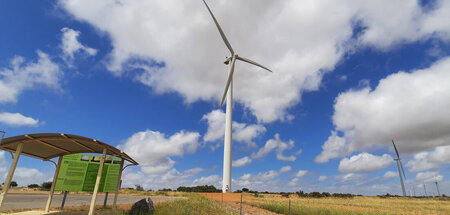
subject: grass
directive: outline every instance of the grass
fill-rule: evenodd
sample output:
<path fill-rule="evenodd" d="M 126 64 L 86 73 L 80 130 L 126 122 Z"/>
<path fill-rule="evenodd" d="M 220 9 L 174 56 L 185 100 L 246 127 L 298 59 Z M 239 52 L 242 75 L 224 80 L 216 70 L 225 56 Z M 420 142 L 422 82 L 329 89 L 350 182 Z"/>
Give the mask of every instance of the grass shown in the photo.
<path fill-rule="evenodd" d="M 197 194 L 190 193 L 185 194 L 188 199 L 184 200 L 180 200 L 167 202 L 163 202 L 155 206 L 155 215 L 178 215 L 176 214 L 185 215 L 198 215 L 221 214 L 225 215 L 230 214 L 234 214 L 212 200 L 208 199 L 207 197 L 201 196 Z"/>
<path fill-rule="evenodd" d="M 357 215 L 391 215 L 404 214 L 408 215 L 423 214 L 437 215 L 440 214 L 450 214 L 450 201 L 436 198 L 426 198 L 422 199 L 410 198 L 389 198 L 367 197 L 356 197 L 351 199 L 329 198 L 295 198 L 291 199 L 291 215 L 326 215 L 331 214 L 342 215 L 346 214 Z M 244 203 L 274 212 L 282 214 L 289 214 L 289 200 L 285 198 L 272 198 L 266 195 L 263 200 L 258 200 L 250 199 Z"/>
<path fill-rule="evenodd" d="M 231 215 L 235 213 L 230 212 L 219 204 L 214 201 L 209 199 L 206 197 L 193 193 L 182 193 L 180 192 L 174 196 L 186 197 L 186 199 L 170 201 L 161 202 L 157 202 L 154 204 L 155 210 L 151 215 L 203 215 L 216 214 Z M 106 215 L 128 215 L 128 211 L 130 210 L 131 206 L 123 206 L 119 207 L 118 211 L 114 211 L 110 208 L 105 208 L 97 207 L 95 214 Z M 85 215 L 87 211 L 86 208 L 80 208 L 75 207 L 73 208 L 69 208 L 63 211 L 64 212 L 55 213 L 55 215 L 63 214 L 66 215 Z M 168 192 L 165 196 L 173 196 L 175 194 Z"/>

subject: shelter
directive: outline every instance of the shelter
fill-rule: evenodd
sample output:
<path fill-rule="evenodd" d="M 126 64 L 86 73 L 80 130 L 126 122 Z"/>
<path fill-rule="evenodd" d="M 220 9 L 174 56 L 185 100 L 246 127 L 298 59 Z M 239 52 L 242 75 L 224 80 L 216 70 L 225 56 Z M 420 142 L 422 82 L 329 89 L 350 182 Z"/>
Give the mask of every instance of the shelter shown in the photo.
<path fill-rule="evenodd" d="M 51 161 L 52 158 L 59 158 L 57 163 L 52 185 L 49 193 L 49 197 L 46 205 L 45 212 L 47 213 L 49 210 L 53 196 L 57 177 L 60 169 L 63 156 L 78 153 L 97 153 L 102 155 L 92 198 L 89 213 L 89 215 L 93 214 L 93 212 L 97 195 L 106 155 L 118 157 L 122 159 L 118 182 L 113 204 L 114 208 L 116 205 L 117 199 L 123 167 L 125 161 L 129 162 L 132 165 L 137 165 L 139 164 L 125 153 L 114 147 L 100 141 L 93 139 L 76 135 L 56 133 L 40 133 L 36 134 L 30 134 L 15 136 L 3 139 L 0 145 L 0 149 L 10 152 L 13 159 L 7 176 L 5 180 L 4 187 L 0 196 L 0 208 L 9 189 L 11 181 L 19 159 L 20 155 L 24 155 L 39 159 L 46 161 Z"/>

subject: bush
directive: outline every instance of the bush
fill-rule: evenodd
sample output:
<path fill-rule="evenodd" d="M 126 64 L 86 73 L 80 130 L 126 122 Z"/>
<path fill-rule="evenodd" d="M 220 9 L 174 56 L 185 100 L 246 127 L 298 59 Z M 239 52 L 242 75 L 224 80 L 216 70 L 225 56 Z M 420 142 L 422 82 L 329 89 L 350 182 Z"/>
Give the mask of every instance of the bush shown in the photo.
<path fill-rule="evenodd" d="M 52 183 L 53 182 L 43 182 L 41 186 L 43 188 L 41 189 L 50 190 L 51 189 Z"/>
<path fill-rule="evenodd" d="M 41 187 L 37 184 L 30 184 L 26 187 L 31 188 L 38 188 Z"/>
<path fill-rule="evenodd" d="M 17 182 L 15 181 L 11 181 L 10 186 L 10 187 L 14 187 L 13 188 L 18 186 Z"/>
<path fill-rule="evenodd" d="M 135 185 L 137 191 L 144 191 L 144 188 L 140 185 Z"/>
<path fill-rule="evenodd" d="M 221 190 L 216 188 L 212 185 L 205 185 L 201 186 L 189 187 L 184 187 L 182 186 L 177 188 L 177 191 L 184 192 L 202 192 L 215 193 L 219 193 L 223 191 Z"/>

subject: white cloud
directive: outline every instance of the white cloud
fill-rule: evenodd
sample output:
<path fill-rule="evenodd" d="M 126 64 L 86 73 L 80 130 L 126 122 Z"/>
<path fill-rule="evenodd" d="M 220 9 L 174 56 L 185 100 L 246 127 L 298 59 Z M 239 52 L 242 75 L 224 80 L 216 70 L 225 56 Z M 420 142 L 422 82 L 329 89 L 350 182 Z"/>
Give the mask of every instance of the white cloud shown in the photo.
<path fill-rule="evenodd" d="M 172 168 L 175 163 L 170 157 L 173 156 L 182 156 L 187 153 L 193 153 L 196 151 L 198 144 L 198 139 L 200 135 L 196 132 L 180 131 L 170 137 L 166 137 L 166 135 L 157 131 L 153 131 L 148 129 L 134 134 L 128 138 L 124 144 L 120 146 L 121 149 L 135 159 L 140 165 L 143 172 L 150 175 L 155 174 L 159 175 L 160 174 L 166 172 Z"/>
<path fill-rule="evenodd" d="M 355 151 L 380 147 L 391 147 L 391 139 L 395 140 L 401 154 L 409 154 L 440 146 L 448 145 L 450 141 L 450 98 L 450 72 L 450 58 L 445 58 L 433 64 L 430 68 L 408 72 L 399 72 L 391 75 L 381 80 L 375 90 L 368 87 L 358 90 L 351 90 L 340 94 L 335 100 L 333 120 L 335 128 L 328 140 L 322 145 L 323 150 L 320 155 L 315 158 L 316 162 L 325 162 L 330 159 L 345 156 Z M 338 135 L 339 131 L 343 135 Z"/>
<path fill-rule="evenodd" d="M 59 67 L 56 63 L 52 62 L 48 55 L 38 50 L 37 52 L 38 58 L 36 62 L 27 62 L 20 56 L 15 56 L 10 62 L 10 68 L 0 68 L 0 103 L 16 103 L 18 97 L 23 91 L 32 89 L 43 86 L 53 89 L 60 90 L 60 86 L 59 82 L 63 74 Z"/>
<path fill-rule="evenodd" d="M 81 33 L 78 31 L 66 27 L 61 29 L 63 33 L 61 41 L 61 48 L 63 52 L 64 58 L 68 63 L 74 59 L 74 54 L 82 51 L 88 55 L 92 56 L 97 54 L 97 50 L 84 45 L 79 42 L 78 39 Z"/>
<path fill-rule="evenodd" d="M 268 140 L 264 146 L 258 150 L 258 152 L 252 154 L 252 159 L 256 159 L 264 157 L 268 154 L 274 150 L 276 151 L 276 156 L 278 160 L 287 161 L 288 161 L 292 162 L 296 160 L 296 157 L 294 155 L 288 156 L 284 156 L 283 153 L 285 150 L 292 149 L 294 146 L 294 141 L 292 140 L 287 141 L 289 142 L 283 142 L 280 138 L 278 132 L 274 137 L 273 139 Z"/>
<path fill-rule="evenodd" d="M 442 164 L 450 163 L 450 146 L 443 146 L 439 147 L 436 147 L 434 150 L 425 152 L 421 152 L 415 155 L 414 154 L 414 159 L 410 160 L 405 166 L 409 167 L 409 171 L 415 172 L 418 171 L 433 169 L 437 169 Z"/>
<path fill-rule="evenodd" d="M 225 123 L 225 113 L 220 109 L 218 109 L 206 114 L 202 117 L 202 120 L 206 120 L 208 124 L 207 132 L 204 136 L 204 142 L 214 142 L 218 140 L 223 139 L 224 135 Z M 246 143 L 249 148 L 257 147 L 256 143 L 253 142 L 253 139 L 265 133 L 266 129 L 263 125 L 259 125 L 255 124 L 248 125 L 244 123 L 233 122 L 233 132 L 232 136 L 235 141 Z"/>
<path fill-rule="evenodd" d="M 291 166 L 285 166 L 280 169 L 280 173 L 283 173 L 288 172 L 292 170 Z"/>
<path fill-rule="evenodd" d="M 372 154 L 364 152 L 357 155 L 355 155 L 349 158 L 343 158 L 340 162 L 339 167 L 339 171 L 342 172 L 346 173 L 351 172 L 372 172 L 378 170 L 383 169 L 387 167 L 393 162 L 393 158 L 389 155 L 385 154 L 381 156 L 372 155 Z"/>
<path fill-rule="evenodd" d="M 202 177 L 195 179 L 192 184 L 196 186 L 203 185 L 212 185 L 216 187 L 217 188 L 221 187 L 222 177 L 221 177 L 218 175 L 209 175 L 211 176 Z"/>
<path fill-rule="evenodd" d="M 4 112 L 0 113 L 0 123 L 3 123 L 8 125 L 17 126 L 34 126 L 38 125 L 39 121 L 39 120 L 24 116 L 22 114 L 18 113 L 15 113 Z"/>
<path fill-rule="evenodd" d="M 336 177 L 336 178 L 342 182 L 354 181 L 358 181 L 364 178 L 365 178 L 365 176 L 361 174 L 353 173 L 348 173 L 344 175 L 340 175 Z"/>
<path fill-rule="evenodd" d="M 296 173 L 295 177 L 300 178 L 301 178 L 307 174 L 309 172 L 306 170 L 300 170 Z"/>
<path fill-rule="evenodd" d="M 328 179 L 328 177 L 326 176 L 319 176 L 318 181 L 324 181 Z"/>
<path fill-rule="evenodd" d="M 19 187 L 20 186 L 26 186 L 30 184 L 41 184 L 41 183 L 49 181 L 50 175 L 42 172 L 37 169 L 33 168 L 31 168 L 17 167 L 15 172 L 14 175 L 13 180 L 17 182 Z"/>
<path fill-rule="evenodd" d="M 237 160 L 235 160 L 232 162 L 232 166 L 235 167 L 241 167 L 246 166 L 252 162 L 252 159 L 247 156 L 243 157 Z"/>
<path fill-rule="evenodd" d="M 301 101 L 301 94 L 306 91 L 318 90 L 323 74 L 333 69 L 347 51 L 368 45 L 385 50 L 395 45 L 433 37 L 449 40 L 450 27 L 446 20 L 450 4 L 446 1 L 439 1 L 435 10 L 423 12 L 417 1 L 401 0 L 393 2 L 389 0 L 368 2 L 314 0 L 304 1 L 287 0 L 289 1 L 238 1 L 209 1 L 210 5 L 235 50 L 241 54 L 264 64 L 274 70 L 273 74 L 267 73 L 258 68 L 238 63 L 234 80 L 235 100 L 241 104 L 261 121 L 267 122 L 293 119 L 287 110 Z M 183 96 L 187 103 L 203 100 L 217 102 L 221 97 L 226 78 L 227 67 L 221 64 L 222 59 L 229 55 L 207 11 L 201 1 L 195 3 L 160 0 L 156 1 L 120 1 L 60 0 L 60 6 L 80 21 L 89 23 L 110 36 L 113 48 L 109 56 L 108 69 L 117 74 L 123 73 L 129 65 L 126 60 L 134 58 L 166 63 L 164 68 L 141 65 L 142 71 L 136 76 L 140 81 L 159 93 L 176 92 Z M 354 23 L 360 23 L 364 29 L 359 35 L 353 35 Z"/>
<path fill-rule="evenodd" d="M 415 180 L 419 182 L 435 182 L 435 181 L 439 182 L 443 180 L 443 176 L 441 175 L 436 171 L 427 171 L 425 172 L 421 172 L 417 173 Z"/>
<path fill-rule="evenodd" d="M 398 177 L 399 176 L 397 172 L 392 171 L 388 171 L 382 176 L 385 178 L 391 178 Z"/>

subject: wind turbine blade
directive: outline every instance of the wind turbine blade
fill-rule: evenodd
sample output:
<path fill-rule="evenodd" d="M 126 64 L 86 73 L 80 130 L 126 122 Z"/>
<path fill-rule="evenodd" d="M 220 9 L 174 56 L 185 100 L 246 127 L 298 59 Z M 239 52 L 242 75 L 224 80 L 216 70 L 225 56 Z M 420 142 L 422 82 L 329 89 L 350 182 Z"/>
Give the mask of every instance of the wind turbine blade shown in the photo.
<path fill-rule="evenodd" d="M 398 150 L 397 149 L 393 140 L 392 141 L 393 145 L 396 153 L 397 154 L 397 158 L 400 159 Z"/>
<path fill-rule="evenodd" d="M 233 56 L 231 63 L 231 65 L 229 74 L 226 86 L 224 92 L 221 102 L 220 106 L 222 107 L 224 103 L 226 96 L 232 80 L 233 78 L 234 69 L 235 65 L 236 58 Z M 231 101 L 226 101 L 229 102 Z"/>
<path fill-rule="evenodd" d="M 234 51 L 231 46 L 229 42 L 224 33 L 215 17 L 207 4 L 205 0 L 203 0 L 203 1 L 207 8 L 215 23 L 216 27 L 217 27 L 220 34 L 228 49 L 230 50 L 232 56 L 233 54 L 234 56 Z"/>
<path fill-rule="evenodd" d="M 262 68 L 270 72 L 272 72 L 271 70 L 264 66 L 249 59 L 238 56 L 237 55 L 237 59 L 238 59 L 245 62 L 249 63 Z"/>
<path fill-rule="evenodd" d="M 406 181 L 406 177 L 403 165 L 400 159 L 399 160 L 400 166 L 404 177 Z"/>

